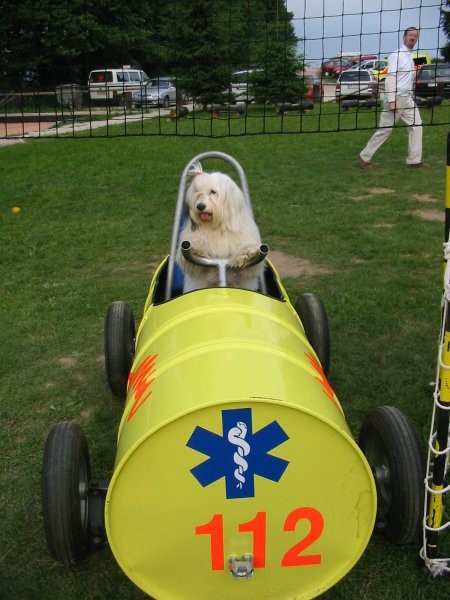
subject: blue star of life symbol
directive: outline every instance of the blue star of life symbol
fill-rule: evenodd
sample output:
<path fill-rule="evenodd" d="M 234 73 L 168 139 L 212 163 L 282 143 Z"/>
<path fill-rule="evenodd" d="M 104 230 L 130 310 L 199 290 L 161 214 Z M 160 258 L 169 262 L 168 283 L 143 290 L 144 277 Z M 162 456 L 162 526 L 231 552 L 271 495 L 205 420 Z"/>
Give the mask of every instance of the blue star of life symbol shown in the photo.
<path fill-rule="evenodd" d="M 276 420 L 256 432 L 252 431 L 252 409 L 244 409 L 222 410 L 222 437 L 197 425 L 186 445 L 210 457 L 190 470 L 193 475 L 204 488 L 224 476 L 226 484 L 226 499 L 255 497 L 254 480 L 255 475 L 278 482 L 290 462 L 267 453 L 286 441 L 289 437 Z"/>

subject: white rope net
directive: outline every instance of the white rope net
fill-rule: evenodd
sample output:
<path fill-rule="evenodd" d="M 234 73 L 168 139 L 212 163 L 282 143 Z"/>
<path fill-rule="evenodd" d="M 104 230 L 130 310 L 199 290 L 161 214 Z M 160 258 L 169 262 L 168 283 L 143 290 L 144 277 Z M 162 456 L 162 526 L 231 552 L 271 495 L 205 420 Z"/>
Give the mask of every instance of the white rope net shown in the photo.
<path fill-rule="evenodd" d="M 448 429 L 450 410 L 450 403 L 441 401 L 441 388 L 443 375 L 450 370 L 450 365 L 443 360 L 445 353 L 450 357 L 450 352 L 444 349 L 446 328 L 449 316 L 450 298 L 450 242 L 445 242 L 444 247 L 444 257 L 446 264 L 444 276 L 444 288 L 442 300 L 442 310 L 441 329 L 439 341 L 436 378 L 433 396 L 433 407 L 430 431 L 428 442 L 427 463 L 425 482 L 425 496 L 423 526 L 423 544 L 420 553 L 425 565 L 434 577 L 450 574 L 450 556 L 444 557 L 445 554 L 450 555 L 449 537 L 450 525 L 449 503 L 450 499 L 450 486 L 448 482 L 450 447 L 450 433 Z M 434 486 L 436 459 L 445 461 L 443 482 Z M 442 431 L 438 433 L 438 429 L 443 425 L 438 422 L 443 418 L 444 425 L 447 422 L 446 442 L 439 447 L 438 434 L 442 440 Z M 430 515 L 430 507 L 434 501 L 439 507 L 439 517 L 432 519 Z M 429 542 L 431 537 L 434 537 L 433 542 Z"/>

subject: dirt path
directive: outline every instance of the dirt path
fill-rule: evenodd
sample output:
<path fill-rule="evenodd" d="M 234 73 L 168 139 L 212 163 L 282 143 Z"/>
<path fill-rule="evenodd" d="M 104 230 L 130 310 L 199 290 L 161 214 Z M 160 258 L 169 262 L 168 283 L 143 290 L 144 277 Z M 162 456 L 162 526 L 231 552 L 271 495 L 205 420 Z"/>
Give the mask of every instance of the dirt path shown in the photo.
<path fill-rule="evenodd" d="M 40 131 L 44 131 L 50 127 L 54 126 L 54 123 L 44 122 L 46 123 L 34 122 L 26 122 L 24 123 L 0 123 L 0 137 L 8 137 L 21 136 L 28 133 L 37 133 Z"/>
<path fill-rule="evenodd" d="M 78 123 L 76 122 L 62 125 L 58 125 L 54 122 L 32 122 L 6 123 L 0 123 L 0 146 L 8 145 L 14 143 L 23 141 L 29 138 L 56 136 L 60 134 L 104 127 L 108 125 L 120 124 L 126 121 L 131 122 L 139 121 L 143 119 L 149 119 L 160 116 L 160 117 L 170 115 L 170 109 L 155 109 L 143 115 L 141 114 L 134 114 L 123 116 L 115 116 L 108 118 Z"/>

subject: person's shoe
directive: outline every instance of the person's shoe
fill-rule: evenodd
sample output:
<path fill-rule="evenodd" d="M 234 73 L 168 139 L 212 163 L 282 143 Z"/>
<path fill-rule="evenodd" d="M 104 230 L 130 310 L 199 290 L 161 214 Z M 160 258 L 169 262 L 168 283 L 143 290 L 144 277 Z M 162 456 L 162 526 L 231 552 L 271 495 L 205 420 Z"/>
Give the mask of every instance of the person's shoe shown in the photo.
<path fill-rule="evenodd" d="M 371 163 L 366 161 L 360 157 L 359 158 L 359 163 L 362 169 L 372 169 L 372 167 Z"/>
<path fill-rule="evenodd" d="M 420 162 L 421 163 L 407 164 L 407 167 L 412 168 L 429 168 L 430 166 L 430 165 L 426 163 Z"/>

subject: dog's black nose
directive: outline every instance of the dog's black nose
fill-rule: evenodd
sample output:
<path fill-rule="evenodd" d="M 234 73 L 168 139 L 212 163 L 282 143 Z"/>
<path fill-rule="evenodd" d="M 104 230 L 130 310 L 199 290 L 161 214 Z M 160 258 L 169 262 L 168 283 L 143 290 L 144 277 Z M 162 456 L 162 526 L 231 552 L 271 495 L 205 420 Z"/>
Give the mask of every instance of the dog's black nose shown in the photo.
<path fill-rule="evenodd" d="M 197 210 L 200 212 L 204 211 L 206 207 L 206 206 L 203 202 L 199 202 L 197 205 Z"/>

